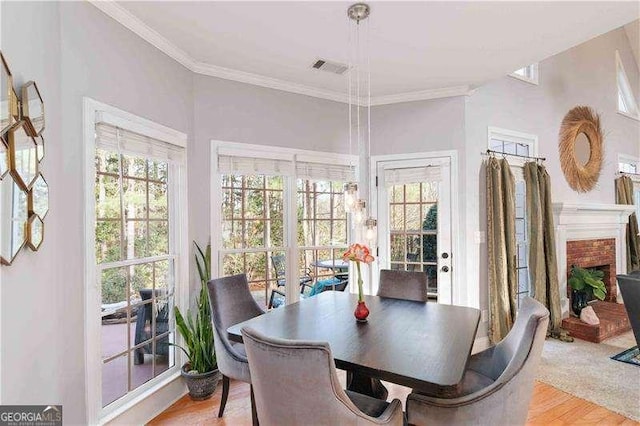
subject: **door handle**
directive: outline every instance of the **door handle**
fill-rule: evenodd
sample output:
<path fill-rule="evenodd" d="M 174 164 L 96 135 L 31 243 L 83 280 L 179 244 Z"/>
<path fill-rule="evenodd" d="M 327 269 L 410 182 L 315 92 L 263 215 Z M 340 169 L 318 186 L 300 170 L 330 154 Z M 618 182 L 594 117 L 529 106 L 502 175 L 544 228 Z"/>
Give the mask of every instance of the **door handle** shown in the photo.
<path fill-rule="evenodd" d="M 445 272 L 449 272 L 449 267 L 447 266 L 443 266 L 441 269 L 441 271 L 447 273 Z"/>
<path fill-rule="evenodd" d="M 441 254 L 441 256 L 443 259 L 447 259 L 449 256 L 449 254 L 445 252 Z"/>

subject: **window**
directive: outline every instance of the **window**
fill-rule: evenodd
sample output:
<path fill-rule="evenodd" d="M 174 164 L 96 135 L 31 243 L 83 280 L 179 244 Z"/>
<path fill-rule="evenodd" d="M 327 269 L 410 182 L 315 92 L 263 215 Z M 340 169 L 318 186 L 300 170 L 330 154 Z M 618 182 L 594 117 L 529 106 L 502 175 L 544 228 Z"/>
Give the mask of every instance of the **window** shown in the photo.
<path fill-rule="evenodd" d="M 639 160 L 631 156 L 620 154 L 618 160 L 618 171 L 623 173 L 627 173 L 634 174 L 638 173 L 638 165 L 640 162 Z"/>
<path fill-rule="evenodd" d="M 510 74 L 510 76 L 529 83 L 535 84 L 539 84 L 538 63 L 532 64 L 517 70 Z"/>
<path fill-rule="evenodd" d="M 532 291 L 529 274 L 528 259 L 528 252 L 529 248 L 526 198 L 526 190 L 523 173 L 523 166 L 526 161 L 526 157 L 533 157 L 537 155 L 537 137 L 507 130 L 494 128 L 489 128 L 489 149 L 501 153 L 516 155 L 521 157 L 506 156 L 512 170 L 515 180 L 515 223 L 516 245 L 516 265 L 518 281 L 517 296 L 518 307 L 524 297 L 531 295 Z"/>
<path fill-rule="evenodd" d="M 176 366 L 175 349 L 169 345 L 175 341 L 175 326 L 172 313 L 175 303 L 177 261 L 179 257 L 175 211 L 173 206 L 178 205 L 180 188 L 177 184 L 184 153 L 183 149 L 106 123 L 98 123 L 95 128 L 96 135 L 95 166 L 95 249 L 96 273 L 101 295 L 101 310 L 100 315 L 101 370 L 102 374 L 101 407 L 106 407 Z"/>
<path fill-rule="evenodd" d="M 214 159 L 217 163 L 220 191 L 212 191 L 212 198 L 221 200 L 220 222 L 222 248 L 218 251 L 218 269 L 221 275 L 246 273 L 256 302 L 267 308 L 279 305 L 284 298 L 286 280 L 305 284 L 295 289 L 308 294 L 318 281 L 343 278 L 344 271 L 334 267 L 347 245 L 348 223 L 343 204 L 343 183 L 353 179 L 353 171 L 344 158 L 331 158 L 319 153 L 220 142 Z M 291 264 L 296 266 L 295 270 L 288 271 Z M 249 151 L 255 156 L 246 157 Z"/>
<path fill-rule="evenodd" d="M 616 51 L 617 99 L 617 106 L 618 112 L 635 119 L 640 119 L 640 115 L 634 94 L 623 65 L 618 51 Z"/>

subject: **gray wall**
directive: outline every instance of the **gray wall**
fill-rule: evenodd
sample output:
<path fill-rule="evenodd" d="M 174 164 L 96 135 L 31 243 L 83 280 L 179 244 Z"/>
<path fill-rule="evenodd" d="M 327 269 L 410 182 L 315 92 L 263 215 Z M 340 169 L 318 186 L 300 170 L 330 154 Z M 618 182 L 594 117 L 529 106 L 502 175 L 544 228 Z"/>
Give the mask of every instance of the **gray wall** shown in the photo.
<path fill-rule="evenodd" d="M 45 132 L 46 154 L 43 167 L 50 186 L 50 212 L 45 221 L 45 241 L 39 253 L 21 252 L 13 266 L 2 268 L 1 326 L 2 330 L 2 403 L 63 404 L 66 424 L 85 424 L 84 343 L 84 255 L 82 97 L 87 96 L 190 134 L 192 126 L 192 74 L 174 61 L 86 2 L 2 2 L 2 49 L 16 77 L 16 86 L 31 78 L 37 82 L 45 101 L 47 126 Z"/>
<path fill-rule="evenodd" d="M 474 233 L 479 230 L 486 231 L 484 176 L 481 166 L 480 152 L 487 149 L 487 127 L 492 126 L 534 134 L 539 137 L 539 155 L 547 158 L 545 164 L 550 175 L 552 184 L 552 198 L 554 202 L 585 203 L 615 203 L 614 181 L 619 153 L 640 156 L 640 123 L 617 113 L 617 98 L 615 49 L 619 50 L 630 81 L 634 81 L 637 100 L 640 76 L 626 36 L 622 28 L 603 35 L 545 60 L 540 63 L 540 86 L 535 86 L 510 77 L 505 77 L 477 89 L 473 95 L 466 98 L 466 149 L 465 188 L 469 188 L 465 196 L 465 210 L 468 214 L 465 232 L 467 239 L 467 279 L 480 281 L 481 306 L 487 310 L 487 296 L 486 244 L 477 245 L 474 241 Z M 583 195 L 573 191 L 567 184 L 560 167 L 557 144 L 559 127 L 565 114 L 575 105 L 587 105 L 592 107 L 600 114 L 604 135 L 604 165 L 597 188 Z"/>
<path fill-rule="evenodd" d="M 349 147 L 345 145 L 348 126 L 347 116 L 348 108 L 344 104 L 226 80 L 195 74 L 194 83 L 195 139 L 189 150 L 189 197 L 191 208 L 191 234 L 199 242 L 206 243 L 210 237 L 210 195 L 209 188 L 210 176 L 211 140 L 216 140 L 322 151 L 347 153 Z"/>

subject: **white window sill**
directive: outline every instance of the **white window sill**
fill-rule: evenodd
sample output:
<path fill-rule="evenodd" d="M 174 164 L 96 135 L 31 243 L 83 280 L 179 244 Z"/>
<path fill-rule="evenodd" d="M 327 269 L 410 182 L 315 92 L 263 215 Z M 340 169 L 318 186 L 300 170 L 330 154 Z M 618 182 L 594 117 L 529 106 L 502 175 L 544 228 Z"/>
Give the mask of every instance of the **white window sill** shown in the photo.
<path fill-rule="evenodd" d="M 121 399 L 116 401 L 113 407 L 108 406 L 102 410 L 102 414 L 98 420 L 100 425 L 106 424 L 117 418 L 129 410 L 133 408 L 142 401 L 148 398 L 154 394 L 159 390 L 174 381 L 180 379 L 181 375 L 181 367 L 175 366 L 161 375 L 141 387 L 133 391 Z"/>
<path fill-rule="evenodd" d="M 635 116 L 626 112 L 618 110 L 617 113 L 628 118 L 632 119 L 636 121 L 640 121 L 640 117 L 639 116 Z"/>
<path fill-rule="evenodd" d="M 536 79 L 532 79 L 518 75 L 519 74 L 509 74 L 508 76 L 521 81 L 537 86 L 539 85 L 539 82 L 537 78 Z"/>

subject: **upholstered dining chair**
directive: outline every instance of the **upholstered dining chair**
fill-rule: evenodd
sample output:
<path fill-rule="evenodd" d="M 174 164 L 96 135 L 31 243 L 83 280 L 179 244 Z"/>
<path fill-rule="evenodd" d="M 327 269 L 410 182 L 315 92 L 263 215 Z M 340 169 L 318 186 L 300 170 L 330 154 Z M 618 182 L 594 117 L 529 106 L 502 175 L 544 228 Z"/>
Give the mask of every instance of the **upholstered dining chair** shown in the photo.
<path fill-rule="evenodd" d="M 243 344 L 232 342 L 228 339 L 227 328 L 231 326 L 255 317 L 264 313 L 252 296 L 248 284 L 246 274 L 240 274 L 221 278 L 213 279 L 208 282 L 208 287 L 214 333 L 214 343 L 218 367 L 222 375 L 223 387 L 218 417 L 222 418 L 229 393 L 230 378 L 251 384 L 251 377 L 245 349 Z M 251 396 L 252 411 L 255 425 L 255 406 L 252 387 Z"/>
<path fill-rule="evenodd" d="M 638 347 L 640 347 L 640 271 L 635 271 L 627 275 L 617 275 L 618 284 L 632 328 Z"/>
<path fill-rule="evenodd" d="M 425 272 L 419 271 L 404 271 L 381 269 L 379 280 L 378 296 L 392 298 L 417 301 L 423 302 L 427 302 L 427 276 Z"/>
<path fill-rule="evenodd" d="M 506 337 L 496 345 L 471 357 L 469 365 L 457 395 L 450 398 L 420 394 L 414 391 L 407 398 L 406 407 L 409 424 L 417 426 L 463 424 L 467 425 L 492 424 L 525 424 L 534 385 L 534 380 L 546 335 L 550 312 L 540 303 L 528 297 L 523 300 L 513 327 Z"/>
<path fill-rule="evenodd" d="M 390 403 L 343 390 L 339 383 L 332 354 L 328 343 L 319 342 L 286 340 L 268 337 L 246 326 L 242 331 L 251 371 L 258 417 L 261 426 L 282 425 L 303 425 L 307 424 L 320 425 L 403 425 L 404 416 L 400 399 L 395 399 Z"/>

